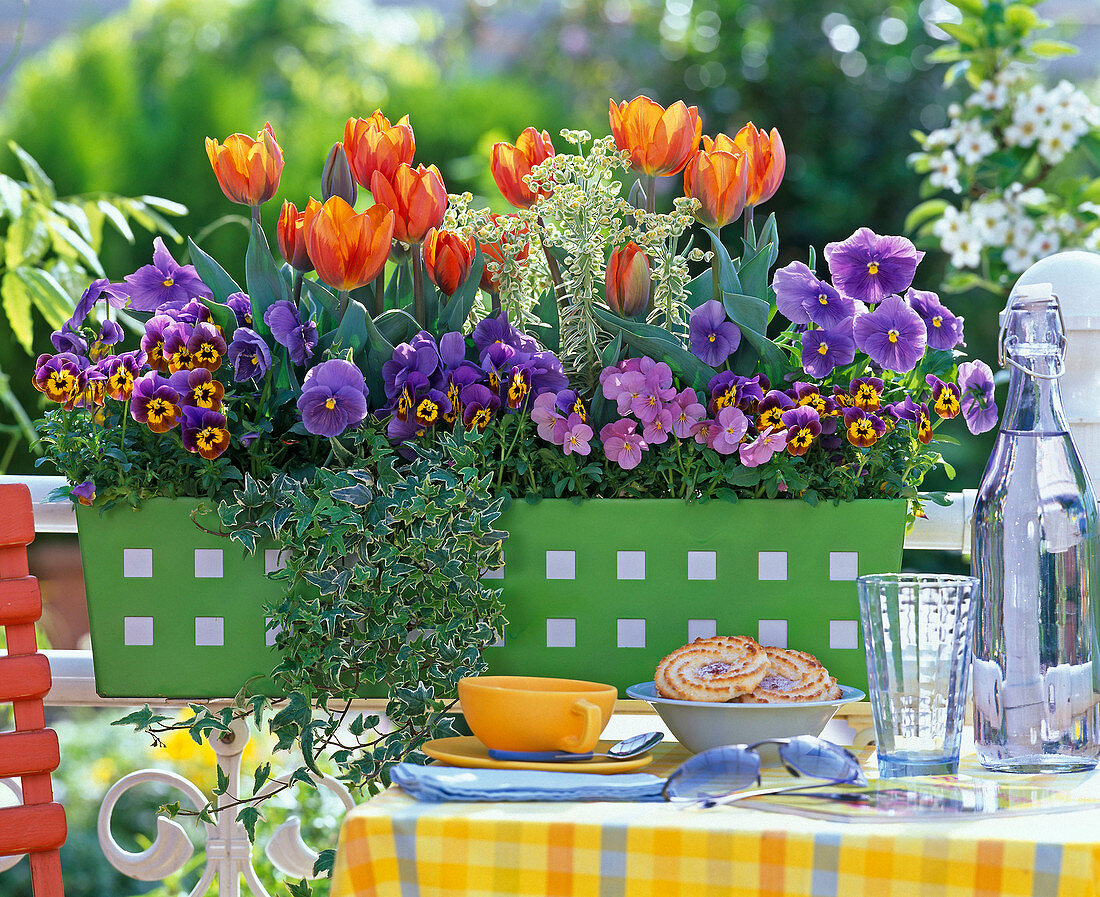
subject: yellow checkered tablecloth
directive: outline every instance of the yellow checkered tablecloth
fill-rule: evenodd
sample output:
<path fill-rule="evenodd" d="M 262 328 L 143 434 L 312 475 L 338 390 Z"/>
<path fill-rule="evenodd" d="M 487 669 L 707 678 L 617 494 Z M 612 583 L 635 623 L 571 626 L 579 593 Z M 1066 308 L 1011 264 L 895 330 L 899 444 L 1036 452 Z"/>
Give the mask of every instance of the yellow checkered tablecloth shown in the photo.
<path fill-rule="evenodd" d="M 735 807 L 690 812 L 663 803 L 420 803 L 393 788 L 352 811 L 343 823 L 331 897 L 526 897 L 536 895 L 592 895 L 596 897 L 693 897 L 755 895 L 766 897 L 1058 897 L 1100 896 L 1100 810 L 960 821 L 913 823 L 837 823 Z M 649 771 L 664 774 L 685 757 L 678 747 L 664 748 Z M 1054 777 L 1028 777 L 1047 785 Z"/>

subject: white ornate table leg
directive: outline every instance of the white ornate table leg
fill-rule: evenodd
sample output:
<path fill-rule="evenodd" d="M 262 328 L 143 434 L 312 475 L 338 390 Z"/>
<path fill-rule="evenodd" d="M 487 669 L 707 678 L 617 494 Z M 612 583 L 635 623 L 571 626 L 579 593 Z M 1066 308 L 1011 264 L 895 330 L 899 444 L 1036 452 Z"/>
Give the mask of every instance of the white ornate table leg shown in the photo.
<path fill-rule="evenodd" d="M 299 818 L 292 816 L 276 829 L 265 849 L 266 856 L 279 871 L 290 877 L 313 879 L 318 877 L 312 871 L 318 856 L 301 838 Z M 346 785 L 330 776 L 326 775 L 319 781 L 340 799 L 345 811 L 354 809 L 355 803 Z M 269 783 L 260 793 L 265 793 L 272 790 L 279 784 L 285 783 L 286 779 L 276 779 Z"/>
<path fill-rule="evenodd" d="M 1 778 L 0 784 L 10 791 L 15 798 L 14 802 L 6 801 L 0 802 L 0 806 L 15 806 L 23 804 L 22 790 L 19 783 L 15 779 Z M 0 857 L 0 873 L 8 870 L 14 867 L 22 858 L 26 854 L 19 854 L 17 855 Z"/>

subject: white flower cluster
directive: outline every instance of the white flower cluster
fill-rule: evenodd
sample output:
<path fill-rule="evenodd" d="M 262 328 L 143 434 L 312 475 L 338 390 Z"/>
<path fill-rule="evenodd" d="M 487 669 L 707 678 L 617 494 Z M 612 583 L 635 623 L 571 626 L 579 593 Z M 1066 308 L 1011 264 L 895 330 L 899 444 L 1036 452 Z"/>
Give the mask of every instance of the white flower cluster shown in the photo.
<path fill-rule="evenodd" d="M 1001 195 L 987 194 L 961 210 L 949 205 L 931 229 L 945 252 L 950 254 L 952 267 L 963 269 L 978 269 L 981 264 L 981 254 L 984 249 L 1000 250 L 1002 261 L 1012 274 L 1020 274 L 1037 260 L 1058 251 L 1064 244 L 1078 242 L 1083 228 L 1081 221 L 1068 213 L 1050 214 L 1043 211 L 1048 202 L 1048 195 L 1039 188 L 1025 189 L 1020 183 L 1014 183 Z M 1094 230 L 1086 242 L 1100 240 L 1100 230 Z"/>
<path fill-rule="evenodd" d="M 1013 62 L 991 80 L 982 81 L 963 103 L 948 107 L 948 125 L 924 136 L 921 148 L 909 161 L 918 171 L 927 172 L 929 186 L 963 195 L 962 209 L 949 205 L 930 228 L 956 269 L 981 269 L 985 250 L 998 255 L 1010 274 L 1019 274 L 1039 259 L 1070 245 L 1100 250 L 1100 207 L 1088 202 L 1068 211 L 1063 203 L 1040 188 L 1014 183 L 1007 189 L 983 189 L 978 178 L 978 166 L 999 151 L 1032 150 L 1045 165 L 1053 167 L 1066 159 L 1083 136 L 1100 126 L 1100 107 L 1065 79 L 1050 89 L 1032 83 L 1027 67 Z"/>

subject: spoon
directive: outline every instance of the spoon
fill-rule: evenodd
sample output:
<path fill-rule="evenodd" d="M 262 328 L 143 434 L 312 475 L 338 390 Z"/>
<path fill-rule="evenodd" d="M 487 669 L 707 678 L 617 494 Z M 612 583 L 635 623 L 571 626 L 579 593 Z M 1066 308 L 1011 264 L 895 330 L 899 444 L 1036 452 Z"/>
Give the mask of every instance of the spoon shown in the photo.
<path fill-rule="evenodd" d="M 600 757 L 605 757 L 615 760 L 626 760 L 643 754 L 661 742 L 665 736 L 660 732 L 649 732 L 632 736 L 622 740 L 611 746 L 607 752 L 591 752 L 575 753 L 563 751 L 529 752 L 518 752 L 489 749 L 488 753 L 491 759 L 511 761 L 536 762 L 580 761 Z"/>

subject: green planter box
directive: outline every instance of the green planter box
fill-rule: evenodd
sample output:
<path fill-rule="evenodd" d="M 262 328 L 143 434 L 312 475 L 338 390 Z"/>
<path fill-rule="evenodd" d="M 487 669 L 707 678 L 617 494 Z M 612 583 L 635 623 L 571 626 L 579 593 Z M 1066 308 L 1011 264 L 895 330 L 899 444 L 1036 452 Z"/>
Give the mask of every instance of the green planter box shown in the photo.
<path fill-rule="evenodd" d="M 855 584 L 856 574 L 900 570 L 905 502 L 867 501 L 812 507 L 797 501 L 710 502 L 702 505 L 670 500 L 549 500 L 532 505 L 516 501 L 500 522 L 509 532 L 503 569 L 485 575 L 503 588 L 508 622 L 501 643 L 485 651 L 492 672 L 588 678 L 624 687 L 650 678 L 663 655 L 701 634 L 743 634 L 816 654 L 842 683 L 863 688 L 866 681 Z M 279 595 L 279 584 L 264 577 L 278 563 L 277 552 L 267 547 L 248 557 L 236 543 L 198 529 L 189 518 L 198 501 L 158 499 L 147 502 L 141 510 L 77 508 L 98 693 L 122 697 L 227 697 L 251 679 L 255 691 L 271 691 L 264 678 L 277 659 L 261 608 Z M 212 515 L 202 525 L 216 531 Z"/>

